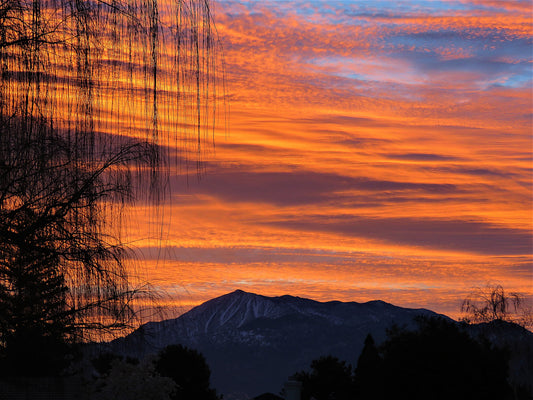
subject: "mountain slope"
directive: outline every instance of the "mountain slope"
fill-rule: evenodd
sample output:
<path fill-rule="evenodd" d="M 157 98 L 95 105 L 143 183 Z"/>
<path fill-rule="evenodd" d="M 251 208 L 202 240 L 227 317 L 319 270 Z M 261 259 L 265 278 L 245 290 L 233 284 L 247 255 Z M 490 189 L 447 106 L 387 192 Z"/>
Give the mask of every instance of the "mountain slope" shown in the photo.
<path fill-rule="evenodd" d="M 429 310 L 400 308 L 381 301 L 363 303 L 334 301 L 330 302 L 320 302 L 291 296 L 267 297 L 238 290 L 206 302 L 176 319 L 146 324 L 129 336 L 112 342 L 113 350 L 140 357 L 155 352 L 169 344 L 180 343 L 199 350 L 204 354 L 212 370 L 212 380 L 214 388 L 225 394 L 225 398 L 244 398 L 264 392 L 280 390 L 285 380 L 293 373 L 308 367 L 312 360 L 322 355 L 334 355 L 355 365 L 367 334 L 371 333 L 379 344 L 385 337 L 387 329 L 394 324 L 412 326 L 414 317 L 418 315 L 434 316 L 439 315 Z"/>

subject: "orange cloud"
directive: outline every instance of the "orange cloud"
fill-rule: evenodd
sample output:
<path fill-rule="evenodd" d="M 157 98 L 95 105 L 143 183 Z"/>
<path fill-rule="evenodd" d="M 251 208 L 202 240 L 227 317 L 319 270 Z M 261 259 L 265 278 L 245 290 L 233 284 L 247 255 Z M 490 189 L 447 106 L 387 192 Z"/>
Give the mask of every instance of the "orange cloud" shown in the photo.
<path fill-rule="evenodd" d="M 231 127 L 229 137 L 217 129 L 215 156 L 206 163 L 207 173 L 199 183 L 176 170 L 172 180 L 175 184 L 174 202 L 160 219 L 150 219 L 139 204 L 129 234 L 146 258 L 150 277 L 188 306 L 238 288 L 268 295 L 294 294 L 324 300 L 368 301 L 379 298 L 402 306 L 431 308 L 457 317 L 460 303 L 471 287 L 498 280 L 507 288 L 533 297 L 531 251 L 533 247 L 532 190 L 531 84 L 530 71 L 531 20 L 523 12 L 524 3 L 480 2 L 450 2 L 448 8 L 438 8 L 439 2 L 412 3 L 412 9 L 383 10 L 339 2 L 295 4 L 288 2 L 223 2 L 217 6 L 217 26 L 224 46 Z M 160 253 L 156 227 L 163 220 L 165 239 Z M 153 238 L 146 238 L 146 232 L 154 232 Z"/>

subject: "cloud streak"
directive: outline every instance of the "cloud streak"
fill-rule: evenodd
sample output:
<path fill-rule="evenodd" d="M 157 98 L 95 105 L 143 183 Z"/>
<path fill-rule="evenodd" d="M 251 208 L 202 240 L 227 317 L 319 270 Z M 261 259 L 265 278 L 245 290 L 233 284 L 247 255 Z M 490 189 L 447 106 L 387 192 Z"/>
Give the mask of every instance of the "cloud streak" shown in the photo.
<path fill-rule="evenodd" d="M 529 1 L 451 0 L 397 2 L 387 1 L 282 1 L 222 0 L 217 3 L 217 26 L 225 52 L 228 96 L 231 107 L 229 137 L 217 132 L 215 157 L 206 164 L 207 175 L 198 183 L 193 179 L 178 186 L 171 218 L 165 221 L 164 267 L 154 272 L 166 287 L 181 286 L 197 302 L 239 287 L 268 294 L 290 293 L 322 299 L 364 300 L 379 298 L 406 306 L 429 307 L 453 314 L 472 286 L 483 286 L 487 280 L 499 281 L 508 288 L 531 296 L 533 217 L 531 90 L 532 7 Z M 139 232 L 154 223 L 144 220 L 142 214 L 134 221 Z M 153 255 L 153 241 L 140 241 L 138 247 Z M 176 171 L 172 180 L 186 182 L 182 171 Z"/>
<path fill-rule="evenodd" d="M 532 248 L 533 240 L 529 231 L 496 226 L 478 221 L 458 220 L 433 220 L 410 218 L 368 218 L 351 215 L 342 215 L 338 216 L 316 216 L 303 220 L 271 221 L 273 225 L 280 226 L 296 230 L 332 232 L 336 234 L 370 238 L 401 245 L 459 251 L 492 255 L 529 255 Z"/>

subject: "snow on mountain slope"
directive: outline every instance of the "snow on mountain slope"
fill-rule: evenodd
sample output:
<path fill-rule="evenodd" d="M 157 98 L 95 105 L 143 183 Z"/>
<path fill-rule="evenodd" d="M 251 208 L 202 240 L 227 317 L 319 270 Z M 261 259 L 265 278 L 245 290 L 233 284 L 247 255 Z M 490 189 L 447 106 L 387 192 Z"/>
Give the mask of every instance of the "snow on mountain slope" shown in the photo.
<path fill-rule="evenodd" d="M 212 370 L 212 380 L 215 387 L 226 395 L 237 392 L 253 395 L 266 391 L 278 391 L 288 376 L 307 367 L 312 359 L 331 354 L 355 364 L 367 334 L 371 333 L 378 342 L 384 339 L 386 330 L 394 324 L 412 326 L 414 317 L 418 315 L 436 316 L 434 312 L 422 309 L 417 310 L 398 307 L 381 301 L 363 303 L 334 301 L 322 302 L 290 296 L 268 297 L 239 290 L 208 301 L 177 318 L 165 321 L 148 323 L 127 337 L 112 342 L 113 350 L 138 357 L 153 353 L 170 344 L 180 343 L 198 350 L 204 354 Z"/>
<path fill-rule="evenodd" d="M 430 310 L 401 308 L 381 301 L 363 303 L 334 301 L 322 302 L 291 296 L 267 297 L 239 290 L 208 301 L 175 319 L 146 324 L 128 336 L 109 343 L 109 351 L 140 357 L 152 354 L 170 344 L 181 344 L 198 350 L 205 356 L 212 372 L 212 385 L 229 400 L 247 399 L 264 392 L 276 392 L 280 390 L 285 380 L 294 373 L 308 368 L 312 360 L 324 355 L 333 355 L 355 366 L 366 337 L 370 332 L 378 344 L 385 339 L 387 329 L 394 325 L 415 328 L 414 320 L 417 315 L 439 316 Z M 511 371 L 515 380 L 520 383 L 529 381 L 533 368 L 530 361 L 533 353 L 533 334 L 513 324 L 497 323 L 469 326 L 472 336 L 483 333 L 496 345 L 504 345 L 512 350 Z"/>
<path fill-rule="evenodd" d="M 290 296 L 268 297 L 239 290 L 208 301 L 175 319 L 148 323 L 132 334 L 129 340 L 137 336 L 142 336 L 155 350 L 177 341 L 195 343 L 207 339 L 214 343 L 232 341 L 252 343 L 255 337 L 258 344 L 264 344 L 265 337 L 257 332 L 277 326 L 300 324 L 304 321 L 312 325 L 333 326 L 340 326 L 364 331 L 366 335 L 374 325 L 383 325 L 384 329 L 394 323 L 401 324 L 409 324 L 415 315 L 438 315 L 430 311 L 422 309 L 417 310 L 398 307 L 381 301 L 373 301 L 365 303 L 322 302 Z"/>

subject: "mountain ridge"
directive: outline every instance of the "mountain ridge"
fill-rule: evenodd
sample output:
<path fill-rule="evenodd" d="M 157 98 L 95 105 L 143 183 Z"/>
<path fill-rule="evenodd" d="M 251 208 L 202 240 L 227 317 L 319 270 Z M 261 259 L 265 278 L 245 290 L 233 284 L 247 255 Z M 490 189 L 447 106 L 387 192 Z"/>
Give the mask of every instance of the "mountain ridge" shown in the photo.
<path fill-rule="evenodd" d="M 414 319 L 417 315 L 448 317 L 426 309 L 413 309 L 400 307 L 378 300 L 363 303 L 334 301 L 322 302 L 310 299 L 288 295 L 272 297 L 246 292 L 241 289 L 207 301 L 177 318 L 145 324 L 128 336 L 116 340 L 111 343 L 112 350 L 126 355 L 141 357 L 154 353 L 168 345 L 179 343 L 198 350 L 204 354 L 212 370 L 212 379 L 214 387 L 225 395 L 225 399 L 250 397 L 262 392 L 279 390 L 284 382 L 291 374 L 308 367 L 310 361 L 321 356 L 330 354 L 355 364 L 367 334 L 371 333 L 378 343 L 385 339 L 386 332 L 393 324 L 410 327 L 414 327 Z"/>
<path fill-rule="evenodd" d="M 224 301 L 230 299 L 231 304 L 240 303 L 244 303 L 243 298 L 256 302 L 260 299 L 265 302 L 273 303 L 272 308 L 279 305 L 280 301 L 284 303 L 294 310 L 300 311 L 307 311 L 300 308 L 296 308 L 296 302 L 306 306 L 330 307 L 339 305 L 343 305 L 389 307 L 396 309 L 410 310 L 424 312 L 436 313 L 430 310 L 422 308 L 415 309 L 396 306 L 390 303 L 385 302 L 381 300 L 374 300 L 362 303 L 352 301 L 348 302 L 344 302 L 336 300 L 322 302 L 316 300 L 290 295 L 284 295 L 271 297 L 244 291 L 239 289 L 229 293 L 209 300 L 193 308 L 181 316 L 176 318 L 172 318 L 158 322 L 157 323 L 175 320 L 189 314 L 197 314 L 201 310 L 203 313 L 205 309 L 215 305 L 220 306 Z M 444 314 L 438 314 L 447 318 Z M 248 302 L 247 307 L 251 306 Z M 257 318 L 259 315 L 253 315 Z"/>

